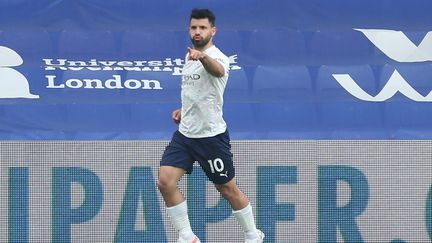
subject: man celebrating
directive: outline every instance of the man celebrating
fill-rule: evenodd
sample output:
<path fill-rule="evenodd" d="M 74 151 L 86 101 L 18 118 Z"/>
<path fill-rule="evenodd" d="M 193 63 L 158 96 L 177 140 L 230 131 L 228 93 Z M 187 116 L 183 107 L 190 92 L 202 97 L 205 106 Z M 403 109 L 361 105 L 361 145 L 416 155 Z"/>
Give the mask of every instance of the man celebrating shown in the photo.
<path fill-rule="evenodd" d="M 179 129 L 175 132 L 171 141 L 165 150 L 160 163 L 158 186 L 166 205 L 168 214 L 173 225 L 179 233 L 178 242 L 201 242 L 192 231 L 188 217 L 186 200 L 178 187 L 178 183 L 184 174 L 191 174 L 194 162 L 198 161 L 201 167 L 220 193 L 230 204 L 236 218 L 244 232 L 246 243 L 263 242 L 264 234 L 256 228 L 252 208 L 247 197 L 238 187 L 235 181 L 235 171 L 232 158 L 230 140 L 226 124 L 222 116 L 223 96 L 228 77 L 229 67 L 229 58 L 222 53 L 212 42 L 212 38 L 216 34 L 215 17 L 213 13 L 206 9 L 193 9 L 190 18 L 189 34 L 194 48 L 188 48 L 185 64 L 182 71 L 182 90 L 181 95 L 182 107 L 172 113 L 173 120 L 179 125 Z"/>

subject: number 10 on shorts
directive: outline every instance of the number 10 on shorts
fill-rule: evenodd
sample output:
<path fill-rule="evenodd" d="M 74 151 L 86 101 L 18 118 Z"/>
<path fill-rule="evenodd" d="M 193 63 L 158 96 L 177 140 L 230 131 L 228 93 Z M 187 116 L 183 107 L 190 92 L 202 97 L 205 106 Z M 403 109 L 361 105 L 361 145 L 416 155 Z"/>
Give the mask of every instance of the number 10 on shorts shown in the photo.
<path fill-rule="evenodd" d="M 218 173 L 222 172 L 224 169 L 224 164 L 222 160 L 223 159 L 217 158 L 213 160 L 208 160 L 208 162 L 210 166 L 211 172 L 213 173 L 217 172 Z"/>

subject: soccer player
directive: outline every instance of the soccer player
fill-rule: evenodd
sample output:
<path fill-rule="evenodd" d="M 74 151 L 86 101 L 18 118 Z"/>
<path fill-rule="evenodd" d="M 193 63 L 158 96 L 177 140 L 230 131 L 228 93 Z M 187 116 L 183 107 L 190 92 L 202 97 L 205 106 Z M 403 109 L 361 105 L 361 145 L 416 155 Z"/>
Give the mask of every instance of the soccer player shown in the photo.
<path fill-rule="evenodd" d="M 227 126 L 222 116 L 223 94 L 227 82 L 229 69 L 229 58 L 220 51 L 212 42 L 213 37 L 216 33 L 215 20 L 214 14 L 209 9 L 193 9 L 190 17 L 189 34 L 194 48 L 188 48 L 186 59 L 182 72 L 181 109 L 174 110 L 171 117 L 179 125 L 179 129 L 174 133 L 171 141 L 165 150 L 160 163 L 158 186 L 166 205 L 168 215 L 174 227 L 179 233 L 178 242 L 191 242 L 196 243 L 200 241 L 191 228 L 188 216 L 186 199 L 180 191 L 178 183 L 184 174 L 192 172 L 194 161 L 198 161 L 204 172 L 224 198 L 229 201 L 235 217 L 243 229 L 246 243 L 263 242 L 264 234 L 256 228 L 252 208 L 247 197 L 238 187 L 236 183 L 229 135 L 227 130 Z"/>

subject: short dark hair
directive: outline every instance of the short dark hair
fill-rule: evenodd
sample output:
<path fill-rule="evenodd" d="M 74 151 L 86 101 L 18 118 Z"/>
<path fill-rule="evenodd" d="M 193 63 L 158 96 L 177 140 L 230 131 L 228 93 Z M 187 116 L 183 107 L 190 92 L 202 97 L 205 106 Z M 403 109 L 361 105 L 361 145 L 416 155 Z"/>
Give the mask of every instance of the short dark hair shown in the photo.
<path fill-rule="evenodd" d="M 205 19 L 207 18 L 212 26 L 215 26 L 215 20 L 216 18 L 214 14 L 208 9 L 193 9 L 190 16 L 190 20 L 193 19 Z"/>

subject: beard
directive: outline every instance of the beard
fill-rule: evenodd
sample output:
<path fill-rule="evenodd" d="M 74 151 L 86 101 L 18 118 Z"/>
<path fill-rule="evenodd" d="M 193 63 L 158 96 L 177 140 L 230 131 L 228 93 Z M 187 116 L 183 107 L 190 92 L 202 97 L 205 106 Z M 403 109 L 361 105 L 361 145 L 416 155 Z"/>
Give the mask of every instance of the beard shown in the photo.
<path fill-rule="evenodd" d="M 193 38 L 191 38 L 191 41 L 194 46 L 194 47 L 198 48 L 202 48 L 208 44 L 211 38 L 210 35 L 209 37 L 200 39 L 201 40 L 196 40 Z"/>

